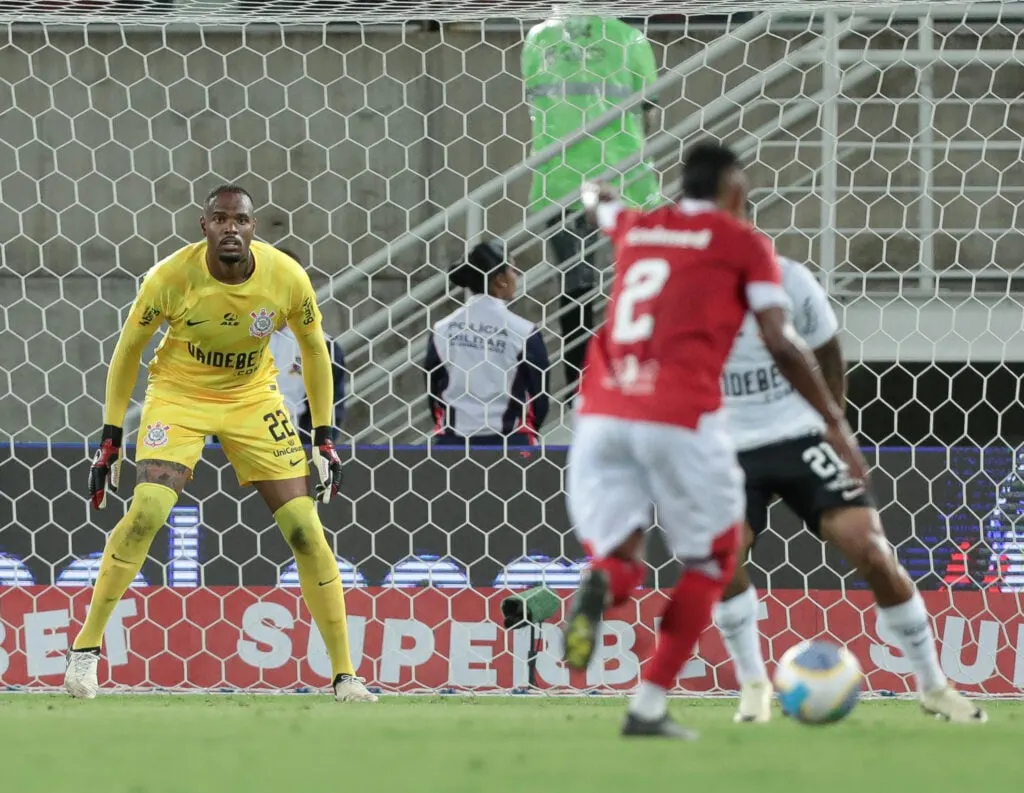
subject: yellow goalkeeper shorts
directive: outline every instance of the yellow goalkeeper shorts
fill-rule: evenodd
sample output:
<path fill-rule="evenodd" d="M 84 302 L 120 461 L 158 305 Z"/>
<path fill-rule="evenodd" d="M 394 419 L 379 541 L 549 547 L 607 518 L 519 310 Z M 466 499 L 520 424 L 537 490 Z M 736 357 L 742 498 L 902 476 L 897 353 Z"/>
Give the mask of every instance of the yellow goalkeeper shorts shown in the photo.
<path fill-rule="evenodd" d="M 180 397 L 149 393 L 145 399 L 141 416 L 135 460 L 159 460 L 177 463 L 193 470 L 200 458 L 208 436 L 216 435 L 241 484 L 247 485 L 254 481 L 281 480 L 307 476 L 306 455 L 280 393 L 258 393 L 228 404 L 201 400 L 187 401 Z"/>

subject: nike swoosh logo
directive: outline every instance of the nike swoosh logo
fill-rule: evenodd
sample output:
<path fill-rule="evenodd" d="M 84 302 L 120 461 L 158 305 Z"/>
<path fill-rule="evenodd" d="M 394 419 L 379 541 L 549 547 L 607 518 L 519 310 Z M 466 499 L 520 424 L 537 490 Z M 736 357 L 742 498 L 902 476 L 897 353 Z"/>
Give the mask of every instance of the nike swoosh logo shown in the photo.
<path fill-rule="evenodd" d="M 289 461 L 289 465 L 293 467 L 302 463 L 305 460 L 300 459 L 299 460 L 295 460 Z"/>
<path fill-rule="evenodd" d="M 112 554 L 111 558 L 115 561 L 124 564 L 131 564 L 131 562 L 129 562 L 120 558 L 113 554 Z"/>
<path fill-rule="evenodd" d="M 332 583 L 340 577 L 340 574 L 327 581 L 321 582 L 319 582 L 319 586 L 325 586 Z"/>
<path fill-rule="evenodd" d="M 844 491 L 841 494 L 844 500 L 851 500 L 863 494 L 865 491 L 863 487 Z"/>
<path fill-rule="evenodd" d="M 187 326 L 193 326 L 205 323 L 209 321 L 210 320 L 205 320 L 197 321 L 187 320 L 186 323 Z"/>

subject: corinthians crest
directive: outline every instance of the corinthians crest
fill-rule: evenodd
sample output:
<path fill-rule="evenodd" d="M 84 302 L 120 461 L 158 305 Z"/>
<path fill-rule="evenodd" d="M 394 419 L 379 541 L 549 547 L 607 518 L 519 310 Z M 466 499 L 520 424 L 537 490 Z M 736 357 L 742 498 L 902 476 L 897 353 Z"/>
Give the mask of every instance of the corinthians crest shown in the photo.
<path fill-rule="evenodd" d="M 274 319 L 276 313 L 261 307 L 258 312 L 250 312 L 250 316 L 252 320 L 249 330 L 250 335 L 257 338 L 263 338 L 270 335 L 275 330 Z"/>
<path fill-rule="evenodd" d="M 161 447 L 167 444 L 170 426 L 157 421 L 156 423 L 147 425 L 143 443 L 146 446 L 153 448 Z"/>

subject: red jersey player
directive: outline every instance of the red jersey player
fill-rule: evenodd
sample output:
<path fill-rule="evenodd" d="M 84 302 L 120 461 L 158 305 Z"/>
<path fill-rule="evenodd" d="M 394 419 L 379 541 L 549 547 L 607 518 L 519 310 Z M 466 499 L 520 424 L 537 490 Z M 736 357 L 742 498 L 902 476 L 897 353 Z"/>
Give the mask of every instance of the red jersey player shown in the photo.
<path fill-rule="evenodd" d="M 623 210 L 608 191 L 593 185 L 584 190 L 584 204 L 616 246 L 615 282 L 605 322 L 589 345 L 567 475 L 568 506 L 578 535 L 594 558 L 574 598 L 564 631 L 566 663 L 585 670 L 598 643 L 604 609 L 625 601 L 643 580 L 642 541 L 655 507 L 668 546 L 684 567 L 662 616 L 655 655 L 645 666 L 641 685 L 631 701 L 622 734 L 690 739 L 696 735 L 678 726 L 667 715 L 667 696 L 733 573 L 739 528 L 744 514 L 743 478 L 725 424 L 720 383 L 723 367 L 748 309 L 755 313 L 766 345 L 784 376 L 825 419 L 829 439 L 857 479 L 865 477 L 865 466 L 841 412 L 787 319 L 788 301 L 771 243 L 743 220 L 747 189 L 745 174 L 731 149 L 707 142 L 692 148 L 683 159 L 683 201 L 646 212 Z"/>

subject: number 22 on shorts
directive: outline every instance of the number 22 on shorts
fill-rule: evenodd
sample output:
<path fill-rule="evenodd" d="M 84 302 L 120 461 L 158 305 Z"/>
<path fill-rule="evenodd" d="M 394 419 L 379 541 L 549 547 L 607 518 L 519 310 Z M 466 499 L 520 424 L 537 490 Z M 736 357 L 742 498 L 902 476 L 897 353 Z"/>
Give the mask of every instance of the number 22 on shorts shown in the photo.
<path fill-rule="evenodd" d="M 279 409 L 274 412 L 265 414 L 262 418 L 267 424 L 268 431 L 272 439 L 276 442 L 284 441 L 289 438 L 297 437 L 297 434 L 291 426 L 287 412 L 281 409 Z"/>
<path fill-rule="evenodd" d="M 612 325 L 611 340 L 615 343 L 625 345 L 645 341 L 651 337 L 654 331 L 655 318 L 652 314 L 639 312 L 641 304 L 657 297 L 663 289 L 670 274 L 670 266 L 666 260 L 654 258 L 638 259 L 624 273 L 622 289 L 617 298 Z"/>

